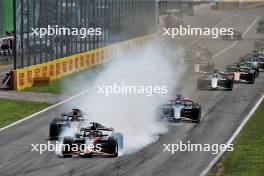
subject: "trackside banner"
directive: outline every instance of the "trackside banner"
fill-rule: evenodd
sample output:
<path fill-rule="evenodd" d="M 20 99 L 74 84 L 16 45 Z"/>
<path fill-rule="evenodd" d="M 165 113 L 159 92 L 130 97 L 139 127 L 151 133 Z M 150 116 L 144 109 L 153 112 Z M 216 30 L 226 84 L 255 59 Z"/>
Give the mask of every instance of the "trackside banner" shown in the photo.
<path fill-rule="evenodd" d="M 115 44 L 101 48 L 66 57 L 40 64 L 30 66 L 15 70 L 14 79 L 14 88 L 17 90 L 22 90 L 29 87 L 33 87 L 33 79 L 40 77 L 49 77 L 51 81 L 70 74 L 76 72 L 80 71 L 107 61 L 121 53 L 126 52 L 130 50 L 135 48 L 140 47 L 154 40 L 154 35 L 149 35 L 133 39 Z"/>

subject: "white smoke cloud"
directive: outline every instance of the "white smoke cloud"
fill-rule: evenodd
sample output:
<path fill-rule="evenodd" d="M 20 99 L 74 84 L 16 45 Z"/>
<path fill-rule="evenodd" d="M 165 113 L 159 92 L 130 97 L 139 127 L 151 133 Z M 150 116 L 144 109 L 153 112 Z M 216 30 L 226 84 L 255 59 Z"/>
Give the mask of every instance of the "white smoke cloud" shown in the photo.
<path fill-rule="evenodd" d="M 135 152 L 141 149 L 151 143 L 155 142 L 158 138 L 158 134 L 165 133 L 167 130 L 166 124 L 158 121 L 156 112 L 159 105 L 167 100 L 172 94 L 176 87 L 180 77 L 179 76 L 184 70 L 184 65 L 181 63 L 179 58 L 183 58 L 181 49 L 172 51 L 167 48 L 163 48 L 159 45 L 151 45 L 127 53 L 120 58 L 107 64 L 104 70 L 99 74 L 94 83 L 94 86 L 119 84 L 149 86 L 151 85 L 168 86 L 168 94 L 152 94 L 152 96 L 147 96 L 143 94 L 113 94 L 106 96 L 102 94 L 98 94 L 96 90 L 82 97 L 82 100 L 78 102 L 78 105 L 73 105 L 79 107 L 84 111 L 89 114 L 91 119 L 108 127 L 112 127 L 117 131 L 122 132 L 124 136 L 124 153 L 127 154 Z M 175 58 L 174 62 L 170 61 Z"/>

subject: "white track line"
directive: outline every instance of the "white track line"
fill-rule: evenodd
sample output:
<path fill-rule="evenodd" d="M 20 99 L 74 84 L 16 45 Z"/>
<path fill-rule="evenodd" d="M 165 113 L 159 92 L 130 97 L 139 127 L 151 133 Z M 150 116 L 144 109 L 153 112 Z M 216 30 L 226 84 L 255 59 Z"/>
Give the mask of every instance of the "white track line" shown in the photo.
<path fill-rule="evenodd" d="M 260 105 L 262 102 L 264 98 L 264 95 L 262 95 L 262 96 L 255 105 L 243 121 L 240 125 L 235 132 L 227 142 L 226 145 L 230 145 L 238 135 L 243 128 L 251 117 L 252 117 L 254 113 Z M 222 151 L 218 153 L 209 164 L 203 171 L 200 175 L 201 176 L 206 176 L 212 168 L 214 166 L 224 153 L 223 151 Z"/>
<path fill-rule="evenodd" d="M 235 46 L 238 42 L 238 40 L 236 41 L 224 49 L 220 51 L 211 57 L 213 57 L 214 58 L 222 54 Z M 259 19 L 259 17 L 256 17 L 256 18 L 248 27 L 244 32 L 242 35 L 242 38 L 246 37 L 245 36 L 255 24 Z"/>
<path fill-rule="evenodd" d="M 90 92 L 96 88 L 90 88 L 90 89 L 83 91 L 75 95 L 60 102 L 51 106 L 36 113 L 24 118 L 9 125 L 0 129 L 0 131 L 2 131 L 13 126 L 18 124 L 22 122 L 30 119 L 40 114 L 45 112 L 58 106 L 74 99 L 89 92 Z"/>
<path fill-rule="evenodd" d="M 226 22 L 233 18 L 238 16 L 242 14 L 240 13 L 238 13 L 222 20 L 213 26 L 213 27 L 217 27 Z M 186 45 L 188 46 L 191 46 L 192 45 L 196 42 L 202 38 L 204 37 L 202 36 L 199 37 L 190 43 Z"/>

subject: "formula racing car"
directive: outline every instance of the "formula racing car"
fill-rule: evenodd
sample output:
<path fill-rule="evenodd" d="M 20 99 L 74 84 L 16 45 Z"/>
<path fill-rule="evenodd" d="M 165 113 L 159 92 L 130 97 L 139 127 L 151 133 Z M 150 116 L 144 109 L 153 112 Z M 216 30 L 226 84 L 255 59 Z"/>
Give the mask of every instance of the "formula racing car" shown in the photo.
<path fill-rule="evenodd" d="M 50 124 L 49 135 L 50 139 L 58 139 L 61 135 L 64 130 L 78 131 L 82 126 L 87 119 L 82 111 L 78 109 L 72 109 L 72 111 L 68 113 L 63 113 L 62 116 L 54 119 L 52 121 Z"/>
<path fill-rule="evenodd" d="M 260 39 L 254 42 L 254 49 L 260 51 L 264 51 L 264 39 Z"/>
<path fill-rule="evenodd" d="M 92 122 L 90 127 L 81 128 L 79 132 L 74 134 L 74 136 L 65 136 L 63 140 L 62 156 L 65 157 L 70 157 L 74 155 L 76 156 L 85 157 L 100 156 L 117 157 L 119 152 L 119 151 L 123 149 L 123 137 L 122 133 L 118 132 L 115 132 L 113 128 L 108 128 L 98 123 Z"/>
<path fill-rule="evenodd" d="M 200 90 L 209 90 L 207 89 L 214 90 L 219 89 L 226 90 L 230 90 L 230 92 L 233 88 L 233 76 L 234 75 L 225 73 L 221 72 L 218 72 L 217 69 L 214 73 L 210 73 L 203 76 L 199 78 L 198 77 L 197 84 L 197 89 Z"/>
<path fill-rule="evenodd" d="M 264 26 L 264 18 L 261 18 L 258 22 L 259 27 L 260 26 Z"/>
<path fill-rule="evenodd" d="M 211 61 L 205 58 L 201 59 L 200 59 L 195 62 L 193 66 L 194 66 L 194 72 L 197 73 L 206 73 L 211 72 L 215 69 L 215 65 L 214 62 Z"/>
<path fill-rule="evenodd" d="M 201 105 L 198 103 L 197 103 L 190 99 L 186 98 L 181 95 L 177 95 L 176 97 L 170 100 L 169 101 L 168 103 L 163 105 L 160 109 L 160 112 L 161 120 L 164 120 L 170 122 L 177 122 L 181 120 L 189 121 L 197 123 L 199 123 L 201 118 Z"/>
<path fill-rule="evenodd" d="M 227 35 L 229 34 L 223 35 L 221 35 L 221 39 L 224 40 L 241 40 L 242 38 L 242 33 L 238 31 L 234 31 L 233 35 Z"/>
<path fill-rule="evenodd" d="M 263 18 L 259 20 L 257 29 L 257 33 L 263 33 L 264 31 L 264 18 Z"/>
<path fill-rule="evenodd" d="M 264 33 L 264 25 L 260 26 L 258 26 L 257 29 L 257 33 Z"/>
<path fill-rule="evenodd" d="M 256 76 L 256 72 L 253 68 L 246 66 L 242 64 L 237 63 L 237 64 L 230 65 L 226 67 L 226 69 L 229 74 L 233 74 L 235 83 L 239 83 L 243 82 L 245 83 L 254 84 Z"/>

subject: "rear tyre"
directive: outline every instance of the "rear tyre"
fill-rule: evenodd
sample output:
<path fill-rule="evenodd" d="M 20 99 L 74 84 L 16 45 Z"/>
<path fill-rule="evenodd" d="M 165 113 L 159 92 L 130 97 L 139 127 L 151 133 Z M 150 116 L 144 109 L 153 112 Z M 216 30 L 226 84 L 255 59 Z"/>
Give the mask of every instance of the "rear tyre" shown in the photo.
<path fill-rule="evenodd" d="M 201 107 L 198 103 L 194 103 L 192 109 L 192 114 L 191 118 L 192 116 L 192 121 L 195 123 L 199 123 L 201 118 Z"/>
<path fill-rule="evenodd" d="M 254 84 L 255 80 L 255 74 L 253 72 L 252 74 L 248 74 L 248 78 L 249 82 L 248 83 L 250 84 Z"/>
<path fill-rule="evenodd" d="M 113 137 L 116 139 L 118 147 L 118 149 L 121 149 L 122 151 L 123 147 L 123 137 L 122 133 L 118 132 L 115 132 L 110 136 Z"/>
<path fill-rule="evenodd" d="M 226 86 L 227 90 L 226 88 L 227 91 L 232 91 L 234 86 L 233 80 L 227 80 Z"/>
<path fill-rule="evenodd" d="M 118 145 L 117 140 L 113 137 L 109 137 L 107 141 L 107 145 L 108 153 L 111 154 L 111 157 L 117 157 L 118 155 Z"/>
<path fill-rule="evenodd" d="M 64 136 L 63 142 L 63 146 L 62 153 L 63 157 L 70 157 L 72 156 L 72 152 L 73 138 L 70 136 L 66 136 L 65 138 Z"/>

